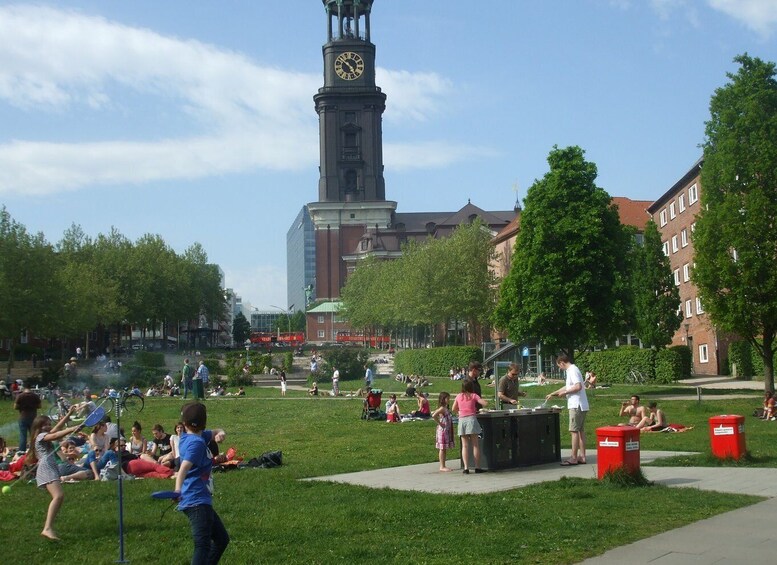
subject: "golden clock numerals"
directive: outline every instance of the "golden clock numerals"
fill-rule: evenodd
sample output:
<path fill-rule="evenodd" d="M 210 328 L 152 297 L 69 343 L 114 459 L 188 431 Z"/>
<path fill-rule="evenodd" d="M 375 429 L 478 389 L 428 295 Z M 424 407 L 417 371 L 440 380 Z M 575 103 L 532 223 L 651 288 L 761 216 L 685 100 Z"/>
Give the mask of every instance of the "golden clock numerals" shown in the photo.
<path fill-rule="evenodd" d="M 354 80 L 361 76 L 364 70 L 364 62 L 362 58 L 359 54 L 352 52 L 344 52 L 337 57 L 335 61 L 334 68 L 337 75 L 344 80 Z"/>

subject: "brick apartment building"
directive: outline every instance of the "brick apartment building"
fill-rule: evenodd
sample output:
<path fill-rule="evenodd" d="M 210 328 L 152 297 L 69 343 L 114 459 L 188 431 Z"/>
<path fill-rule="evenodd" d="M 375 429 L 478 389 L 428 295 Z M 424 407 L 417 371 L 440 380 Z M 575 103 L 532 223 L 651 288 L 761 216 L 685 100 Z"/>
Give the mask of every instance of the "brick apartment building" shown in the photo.
<path fill-rule="evenodd" d="M 673 337 L 672 345 L 687 345 L 691 351 L 694 374 L 720 374 L 725 367 L 731 337 L 715 328 L 704 311 L 697 289 L 690 279 L 694 261 L 694 250 L 692 239 L 697 214 L 700 210 L 700 200 L 701 190 L 700 175 L 702 163 L 701 158 L 665 193 L 648 208 L 661 233 L 664 252 L 669 258 L 675 284 L 680 288 L 680 305 L 679 309 L 683 316 L 683 323 Z"/>

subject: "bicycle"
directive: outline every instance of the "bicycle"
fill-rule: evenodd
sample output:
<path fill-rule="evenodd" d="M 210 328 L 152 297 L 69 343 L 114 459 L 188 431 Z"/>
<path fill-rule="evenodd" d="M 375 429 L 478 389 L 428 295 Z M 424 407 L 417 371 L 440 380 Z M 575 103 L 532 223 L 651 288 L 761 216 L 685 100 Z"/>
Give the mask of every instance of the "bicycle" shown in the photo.
<path fill-rule="evenodd" d="M 647 381 L 640 371 L 633 367 L 626 376 L 626 383 L 631 384 L 643 384 Z"/>
<path fill-rule="evenodd" d="M 125 387 L 120 393 L 113 390 L 107 395 L 103 397 L 99 400 L 105 399 L 103 406 L 107 413 L 113 413 L 118 404 L 121 414 L 127 413 L 136 414 L 142 411 L 145 403 L 143 396 L 131 391 Z"/>

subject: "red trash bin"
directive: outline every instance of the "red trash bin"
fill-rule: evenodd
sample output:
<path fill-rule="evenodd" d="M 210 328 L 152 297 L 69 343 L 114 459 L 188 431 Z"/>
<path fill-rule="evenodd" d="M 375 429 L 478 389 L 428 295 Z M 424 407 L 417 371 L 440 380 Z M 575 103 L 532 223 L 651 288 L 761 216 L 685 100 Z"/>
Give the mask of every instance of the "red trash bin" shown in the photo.
<path fill-rule="evenodd" d="M 637 473 L 640 468 L 640 430 L 631 426 L 610 426 L 596 428 L 597 445 L 598 478 L 602 479 L 607 472 L 623 467 L 630 473 Z"/>
<path fill-rule="evenodd" d="M 745 455 L 746 451 L 745 441 L 744 416 L 736 415 L 722 415 L 709 417 L 710 437 L 711 445 L 713 456 L 723 459 L 728 458 L 739 459 Z"/>

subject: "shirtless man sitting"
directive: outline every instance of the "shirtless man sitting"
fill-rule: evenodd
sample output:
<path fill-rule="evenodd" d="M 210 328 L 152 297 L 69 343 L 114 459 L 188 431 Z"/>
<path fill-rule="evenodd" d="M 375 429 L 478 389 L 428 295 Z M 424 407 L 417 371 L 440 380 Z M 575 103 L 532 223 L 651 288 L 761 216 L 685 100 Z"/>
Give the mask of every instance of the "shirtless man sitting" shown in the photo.
<path fill-rule="evenodd" d="M 632 395 L 630 401 L 626 401 L 622 402 L 619 414 L 620 418 L 628 415 L 629 419 L 628 423 L 620 423 L 619 426 L 625 426 L 644 427 L 643 420 L 649 416 L 644 406 L 640 406 L 640 397 L 637 395 Z"/>

